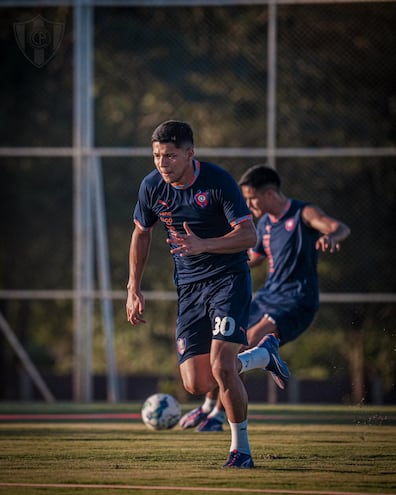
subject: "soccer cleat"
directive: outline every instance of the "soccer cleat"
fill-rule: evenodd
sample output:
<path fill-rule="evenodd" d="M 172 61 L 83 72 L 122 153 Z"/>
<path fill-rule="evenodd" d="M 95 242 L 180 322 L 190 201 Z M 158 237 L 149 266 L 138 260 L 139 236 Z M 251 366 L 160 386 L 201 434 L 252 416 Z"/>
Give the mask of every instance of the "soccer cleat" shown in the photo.
<path fill-rule="evenodd" d="M 196 431 L 201 432 L 220 432 L 224 431 L 223 428 L 223 423 L 217 419 L 213 417 L 213 418 L 208 417 L 198 425 Z"/>
<path fill-rule="evenodd" d="M 198 425 L 203 421 L 207 419 L 208 413 L 203 412 L 202 408 L 200 405 L 199 407 L 190 411 L 183 416 L 182 417 L 179 421 L 179 425 L 184 429 L 192 428 Z"/>
<path fill-rule="evenodd" d="M 290 374 L 288 368 L 286 364 L 282 359 L 279 354 L 279 343 L 277 338 L 272 334 L 267 334 L 263 339 L 258 345 L 258 347 L 266 348 L 269 354 L 270 359 L 269 363 L 265 369 L 270 372 L 272 377 L 279 388 L 283 390 L 286 389 L 289 380 Z"/>
<path fill-rule="evenodd" d="M 231 451 L 228 459 L 226 463 L 223 467 L 226 468 L 241 468 L 243 469 L 254 468 L 254 464 L 251 455 L 249 454 L 242 453 L 236 450 Z"/>

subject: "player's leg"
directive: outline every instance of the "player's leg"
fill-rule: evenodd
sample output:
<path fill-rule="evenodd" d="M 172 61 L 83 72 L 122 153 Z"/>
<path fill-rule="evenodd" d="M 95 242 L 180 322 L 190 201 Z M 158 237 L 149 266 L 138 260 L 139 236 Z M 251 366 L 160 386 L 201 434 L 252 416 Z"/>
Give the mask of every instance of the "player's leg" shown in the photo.
<path fill-rule="evenodd" d="M 249 327 L 247 335 L 250 349 L 238 355 L 241 365 L 241 372 L 256 368 L 261 368 L 270 372 L 272 377 L 279 388 L 285 389 L 288 383 L 290 374 L 286 364 L 279 355 L 279 345 L 283 345 L 295 339 L 309 327 L 317 311 L 317 306 L 308 307 L 296 299 L 285 300 L 275 308 L 267 305 L 267 297 L 263 297 L 259 292 L 252 303 L 250 315 Z"/>
<path fill-rule="evenodd" d="M 196 427 L 200 427 L 202 423 L 205 423 L 207 419 L 213 412 L 216 408 L 216 404 L 218 399 L 218 390 L 217 386 L 213 391 L 208 392 L 205 396 L 204 402 L 199 406 L 189 411 L 182 416 L 178 424 L 184 429 Z"/>
<path fill-rule="evenodd" d="M 237 355 L 241 345 L 247 345 L 246 332 L 250 304 L 251 284 L 249 271 L 236 274 L 230 274 L 214 282 L 208 292 L 209 313 L 212 321 L 213 337 L 211 348 L 211 361 L 212 373 L 219 386 L 219 397 L 225 409 L 231 431 L 231 437 L 230 456 L 224 467 L 249 468 L 253 467 L 248 437 L 247 420 L 247 394 L 244 385 L 239 376 L 237 368 Z"/>
<path fill-rule="evenodd" d="M 248 344 L 248 350 L 241 352 L 238 356 L 240 363 L 239 372 L 242 373 L 249 370 L 259 368 L 270 371 L 272 376 L 280 388 L 285 388 L 289 378 L 289 372 L 286 365 L 279 355 L 279 342 L 280 334 L 277 319 L 280 310 L 279 299 L 274 305 L 270 306 L 268 302 L 269 296 L 267 292 L 263 290 L 259 290 L 256 294 L 249 308 L 249 318 L 247 334 Z M 287 312 L 288 308 L 281 308 Z"/>
<path fill-rule="evenodd" d="M 290 373 L 286 363 L 281 357 L 279 353 L 279 342 L 274 334 L 267 334 L 257 346 L 239 355 L 238 358 L 241 364 L 241 373 L 254 369 L 259 368 L 270 372 L 272 377 L 279 388 L 283 390 L 286 388 L 290 377 Z"/>
<path fill-rule="evenodd" d="M 264 337 L 268 334 L 274 333 L 278 338 L 278 330 L 272 319 L 266 315 L 247 330 L 248 345 L 241 349 L 241 353 L 257 346 Z M 218 398 L 215 406 L 209 414 L 201 421 L 197 428 L 197 432 L 210 432 L 212 431 L 219 432 L 223 431 L 223 425 L 225 418 L 225 411 L 220 398 Z M 267 351 L 258 350 L 253 353 L 253 364 L 269 363 L 269 355 Z M 240 373 L 242 369 L 242 363 L 238 359 L 237 366 L 238 373 Z M 242 360 L 246 359 L 247 354 L 243 356 Z M 264 361 L 262 356 L 259 355 L 264 353 Z M 254 366 L 257 367 L 266 367 L 264 366 Z"/>
<path fill-rule="evenodd" d="M 184 388 L 190 393 L 196 395 L 201 395 L 213 390 L 216 386 L 216 382 L 212 374 L 210 360 L 210 354 L 212 335 L 211 325 L 211 320 L 207 314 L 205 299 L 203 296 L 206 284 L 202 283 L 193 283 L 178 287 L 178 314 L 176 324 L 176 347 L 179 367 Z"/>
<path fill-rule="evenodd" d="M 201 354 L 187 357 L 179 362 L 179 369 L 183 385 L 186 391 L 194 395 L 201 395 L 216 388 L 217 384 L 213 376 L 211 369 L 209 352 L 204 354 Z"/>
<path fill-rule="evenodd" d="M 240 346 L 236 343 L 219 340 L 212 341 L 211 358 L 211 365 L 213 375 L 219 387 L 219 397 L 227 413 L 229 420 L 235 423 L 240 422 L 245 420 L 247 415 L 247 394 L 244 386 L 238 374 L 236 365 L 237 361 L 236 357 Z"/>
<path fill-rule="evenodd" d="M 210 363 L 210 354 L 202 354 L 188 358 L 179 365 L 181 377 L 185 390 L 191 394 L 196 395 L 201 395 L 215 388 L 217 384 L 212 373 Z"/>
<path fill-rule="evenodd" d="M 229 459 L 223 467 L 252 468 L 253 464 L 248 436 L 247 403 L 248 401 L 245 387 L 238 374 L 236 367 L 236 356 L 240 346 L 236 343 L 219 340 L 214 340 L 212 344 L 211 355 L 212 372 L 219 386 L 219 398 L 224 407 L 227 416 L 231 431 L 231 442 Z"/>
<path fill-rule="evenodd" d="M 189 391 L 205 390 L 199 394 L 201 395 L 218 386 L 211 375 L 210 360 L 209 356 L 212 337 L 212 324 L 207 312 L 202 293 L 206 290 L 207 284 L 203 283 L 196 283 L 178 287 L 178 315 L 176 325 L 176 345 L 179 365 L 184 386 Z M 199 407 L 189 412 L 180 419 L 181 428 L 190 428 L 200 423 L 214 407 L 217 396 L 209 397 L 204 404 L 204 408 Z M 212 384 L 210 389 L 208 384 Z"/>
<path fill-rule="evenodd" d="M 242 373 L 242 361 L 247 369 L 262 368 L 269 371 L 275 382 L 281 388 L 285 388 L 288 380 L 288 372 L 283 361 L 278 354 L 278 342 L 272 337 L 266 337 L 272 334 L 280 341 L 280 333 L 274 319 L 265 312 L 269 310 L 264 301 L 259 298 L 252 302 L 250 317 L 250 325 L 247 331 L 248 345 L 243 351 L 252 351 L 239 353 L 238 371 Z M 287 309 L 283 308 L 276 313 L 271 307 L 272 312 L 282 324 L 282 345 L 295 339 L 309 327 L 318 308 L 301 308 L 297 302 L 292 302 Z M 216 406 L 204 421 L 198 426 L 197 431 L 203 432 L 208 431 L 222 431 L 222 424 L 224 420 L 224 409 L 219 399 Z M 259 314 L 265 314 L 260 319 Z M 277 360 L 273 358 L 274 354 Z"/>
<path fill-rule="evenodd" d="M 266 314 L 261 318 L 254 324 L 249 327 L 247 331 L 248 345 L 246 350 L 254 347 L 258 345 L 261 340 L 268 334 L 274 334 L 279 340 L 279 333 L 278 328 L 274 320 L 267 314 Z"/>
<path fill-rule="evenodd" d="M 200 422 L 195 431 L 202 432 L 223 432 L 223 424 L 226 418 L 225 410 L 220 398 L 218 398 L 214 406 L 205 419 Z"/>

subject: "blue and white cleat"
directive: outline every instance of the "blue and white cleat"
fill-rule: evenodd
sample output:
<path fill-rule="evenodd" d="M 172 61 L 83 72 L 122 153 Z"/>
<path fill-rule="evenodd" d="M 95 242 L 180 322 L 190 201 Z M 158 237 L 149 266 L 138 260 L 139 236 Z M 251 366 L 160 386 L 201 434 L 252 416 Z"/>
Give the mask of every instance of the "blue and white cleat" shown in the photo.
<path fill-rule="evenodd" d="M 201 422 L 198 426 L 196 430 L 198 432 L 223 432 L 223 423 L 217 419 L 213 417 L 213 418 L 208 417 L 207 419 Z"/>
<path fill-rule="evenodd" d="M 286 389 L 290 377 L 290 373 L 286 364 L 282 359 L 279 354 L 279 343 L 277 338 L 272 334 L 267 334 L 258 345 L 257 347 L 266 348 L 269 354 L 270 358 L 269 364 L 264 369 L 270 372 L 272 377 L 279 388 L 283 390 Z"/>
<path fill-rule="evenodd" d="M 245 469 L 254 468 L 254 464 L 251 455 L 240 452 L 236 450 L 231 451 L 228 459 L 226 463 L 223 467 L 226 468 L 236 468 Z"/>
<path fill-rule="evenodd" d="M 182 417 L 179 421 L 179 425 L 184 429 L 192 428 L 198 425 L 203 421 L 207 419 L 208 413 L 203 412 L 202 408 L 200 405 L 199 407 L 190 411 L 184 415 Z"/>

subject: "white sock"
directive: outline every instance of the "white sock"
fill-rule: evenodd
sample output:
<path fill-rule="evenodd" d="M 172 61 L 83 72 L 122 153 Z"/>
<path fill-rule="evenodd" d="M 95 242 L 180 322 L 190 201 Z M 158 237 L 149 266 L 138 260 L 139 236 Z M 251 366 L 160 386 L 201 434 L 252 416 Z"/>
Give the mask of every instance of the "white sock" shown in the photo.
<path fill-rule="evenodd" d="M 248 424 L 248 419 L 240 423 L 232 423 L 229 421 L 231 432 L 231 442 L 230 451 L 237 450 L 242 453 L 251 455 L 251 452 L 248 437 L 248 432 L 247 428 Z"/>
<path fill-rule="evenodd" d="M 201 407 L 203 412 L 205 413 L 209 413 L 212 411 L 216 404 L 217 400 L 215 399 L 211 399 L 206 397 L 204 402 L 202 406 Z"/>
<path fill-rule="evenodd" d="M 224 422 L 225 418 L 225 411 L 223 410 L 219 410 L 217 406 L 216 405 L 208 416 L 208 418 L 214 418 L 218 421 L 222 423 Z"/>
<path fill-rule="evenodd" d="M 242 369 L 241 369 L 240 373 L 253 369 L 258 368 L 266 368 L 269 363 L 269 358 L 270 360 L 269 354 L 267 349 L 263 347 L 255 347 L 241 353 L 237 355 L 242 365 Z"/>

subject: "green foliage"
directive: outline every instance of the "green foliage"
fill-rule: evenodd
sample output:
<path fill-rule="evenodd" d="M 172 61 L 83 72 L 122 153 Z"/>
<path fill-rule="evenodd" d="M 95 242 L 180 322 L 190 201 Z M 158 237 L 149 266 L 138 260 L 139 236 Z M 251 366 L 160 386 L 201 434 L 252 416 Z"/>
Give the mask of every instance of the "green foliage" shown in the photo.
<path fill-rule="evenodd" d="M 175 302 L 147 301 L 144 318 L 147 322 L 136 327 L 131 326 L 126 320 L 124 307 L 120 308 L 120 311 L 116 313 L 116 339 L 118 368 L 121 374 L 132 374 L 157 373 L 163 376 L 174 375 L 177 371 L 177 365 L 175 347 L 175 336 L 176 306 Z M 102 342 L 103 338 L 99 333 Z"/>
<path fill-rule="evenodd" d="M 209 147 L 265 147 L 267 143 L 267 5 L 236 6 L 95 8 L 94 71 L 95 146 L 149 147 L 152 130 L 162 119 L 177 118 L 188 120 L 195 130 L 197 149 Z M 343 146 L 347 147 L 394 146 L 396 109 L 396 63 L 394 58 L 396 9 L 394 2 L 349 4 L 278 5 L 276 143 L 279 148 Z M 318 204 L 329 214 L 346 221 L 353 233 L 337 255 L 321 254 L 319 266 L 322 292 L 395 292 L 394 266 L 396 249 L 394 233 L 396 175 L 394 158 L 385 157 L 323 158 L 278 157 L 276 164 L 288 195 Z M 2 46 L 0 146 L 68 146 L 72 145 L 73 8 L 35 8 L 1 8 L 0 35 Z M 2 289 L 71 289 L 73 282 L 73 170 L 70 158 L 0 157 L 0 285 Z M 364 336 L 364 372 L 367 380 L 379 375 L 388 389 L 394 386 L 394 304 L 356 306 L 323 304 L 317 319 L 306 335 L 283 350 L 297 376 L 316 378 L 347 375 L 352 358 L 345 350 L 361 331 Z M 0 301 L 0 308 L 41 369 L 65 374 L 73 369 L 72 302 Z M 114 289 L 125 289 L 128 272 L 128 247 L 133 226 L 132 217 L 140 180 L 153 168 L 151 157 L 104 157 L 103 169 L 112 284 Z M 126 323 L 124 301 L 115 301 L 116 355 L 121 373 L 161 371 L 172 376 L 176 367 L 173 338 L 175 314 L 174 303 L 147 301 L 147 324 L 135 329 Z M 65 23 L 65 37 L 51 62 L 38 70 L 23 55 L 15 42 L 13 23 L 26 21 L 39 14 L 48 19 Z M 143 290 L 174 290 L 172 278 L 173 267 L 162 229 L 155 230 L 152 251 L 143 282 Z M 214 160 L 238 178 L 248 166 L 264 161 L 264 157 L 206 157 L 203 153 L 197 158 Z M 94 369 L 102 373 L 106 366 L 100 310 L 96 304 L 95 317 Z M 15 361 L 8 346 L 2 346 L 0 366 L 15 373 Z M 253 273 L 255 290 L 264 282 L 265 268 Z"/>
<path fill-rule="evenodd" d="M 7 158 L 0 166 L 0 210 L 5 212 L 0 221 L 1 230 L 0 265 L 0 287 L 6 289 L 41 289 L 72 288 L 72 186 L 71 161 L 63 159 L 42 159 L 23 158 L 19 159 Z"/>
<path fill-rule="evenodd" d="M 396 116 L 394 105 L 394 91 L 391 87 L 396 68 L 392 45 L 395 41 L 395 34 L 392 25 L 396 17 L 394 7 L 383 9 L 374 3 L 365 5 L 331 4 L 318 6 L 304 5 L 280 7 L 278 33 L 279 38 L 278 53 L 278 109 L 279 115 L 278 140 L 279 146 L 289 147 L 298 146 L 381 146 L 394 145 L 395 139 L 394 121 Z M 383 94 L 376 93 L 380 87 Z"/>

